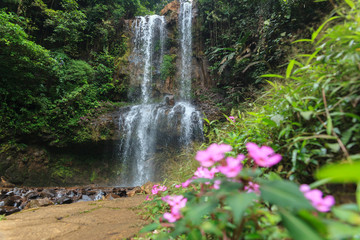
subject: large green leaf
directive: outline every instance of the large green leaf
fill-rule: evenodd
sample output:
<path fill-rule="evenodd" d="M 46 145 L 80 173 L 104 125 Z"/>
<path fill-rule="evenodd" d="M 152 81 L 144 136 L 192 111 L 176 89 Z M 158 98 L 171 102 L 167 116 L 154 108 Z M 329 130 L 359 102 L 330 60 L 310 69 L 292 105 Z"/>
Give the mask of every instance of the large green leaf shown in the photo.
<path fill-rule="evenodd" d="M 271 203 L 282 207 L 294 209 L 314 209 L 309 202 L 304 196 L 302 192 L 300 191 L 298 186 L 294 182 L 284 181 L 277 180 L 279 181 L 266 181 L 262 182 L 260 189 L 261 193 L 261 197 L 265 200 Z"/>
<path fill-rule="evenodd" d="M 291 75 L 292 70 L 295 64 L 295 60 L 291 60 L 288 65 L 286 72 L 286 78 L 289 78 Z"/>
<path fill-rule="evenodd" d="M 315 113 L 312 111 L 304 111 L 300 112 L 301 116 L 306 120 L 310 120 L 311 116 Z"/>
<path fill-rule="evenodd" d="M 156 229 L 160 226 L 160 224 L 155 222 L 155 223 L 150 224 L 141 229 L 140 233 L 143 233 L 152 231 Z"/>
<path fill-rule="evenodd" d="M 198 240 L 205 239 L 205 237 L 203 237 L 199 229 L 194 229 L 188 234 L 187 239 L 190 240 Z"/>
<path fill-rule="evenodd" d="M 296 240 L 322 240 L 323 238 L 312 228 L 305 222 L 303 220 L 296 216 L 291 213 L 281 209 L 280 214 L 282 218 L 284 226 L 286 227 L 292 237 Z"/>
<path fill-rule="evenodd" d="M 275 74 L 263 74 L 265 75 L 261 75 L 260 77 L 264 77 L 264 78 L 268 77 L 271 78 L 283 78 L 281 79 L 285 78 L 281 75 Z"/>
<path fill-rule="evenodd" d="M 328 220 L 328 228 L 330 235 L 329 239 L 351 239 L 356 235 L 360 235 L 360 228 L 359 226 L 355 227 L 351 226 L 352 225 L 341 223 L 342 222 Z"/>
<path fill-rule="evenodd" d="M 360 215 L 358 211 L 354 211 L 347 209 L 341 208 L 341 206 L 339 207 L 334 207 L 332 210 L 332 211 L 336 217 L 345 222 L 347 222 L 351 224 L 358 225 L 360 226 Z"/>
<path fill-rule="evenodd" d="M 195 225 L 200 225 L 203 220 L 204 216 L 209 214 L 210 213 L 216 208 L 218 204 L 216 201 L 211 201 L 213 202 L 203 202 L 199 204 L 193 205 L 191 205 L 191 212 L 190 210 L 186 216 L 185 215 L 186 220 L 191 222 Z"/>
<path fill-rule="evenodd" d="M 360 182 L 360 162 L 356 162 L 352 163 L 345 163 L 330 165 L 324 167 L 320 169 L 316 175 L 317 178 L 322 179 L 326 178 L 330 178 L 329 180 L 330 182 L 341 183 L 356 183 Z"/>
<path fill-rule="evenodd" d="M 202 223 L 201 228 L 205 233 L 214 234 L 219 237 L 220 237 L 224 234 L 222 232 L 214 222 L 210 221 L 205 221 L 207 222 Z"/>
<path fill-rule="evenodd" d="M 236 193 L 236 194 L 229 196 L 226 200 L 226 204 L 230 206 L 234 215 L 234 219 L 235 223 L 239 223 L 245 211 L 253 202 L 257 198 L 256 194 L 252 193 Z"/>
<path fill-rule="evenodd" d="M 302 210 L 298 212 L 298 217 L 300 218 L 311 227 L 316 231 L 322 235 L 326 235 L 328 231 L 327 232 L 327 227 L 321 219 L 317 216 L 316 216 L 311 212 L 307 210 Z"/>
<path fill-rule="evenodd" d="M 345 0 L 345 1 L 350 7 L 354 9 L 355 7 L 355 5 L 353 1 L 349 0 Z"/>

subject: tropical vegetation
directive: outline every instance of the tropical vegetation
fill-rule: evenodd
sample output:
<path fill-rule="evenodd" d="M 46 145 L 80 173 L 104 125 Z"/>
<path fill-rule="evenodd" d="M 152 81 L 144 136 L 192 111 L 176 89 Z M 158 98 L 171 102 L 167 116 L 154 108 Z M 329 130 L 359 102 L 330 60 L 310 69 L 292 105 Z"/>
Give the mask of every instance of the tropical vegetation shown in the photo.
<path fill-rule="evenodd" d="M 226 116 L 228 123 L 219 123 L 205 119 L 208 126 L 208 141 L 223 144 L 212 144 L 206 150 L 198 151 L 195 157 L 198 163 L 195 168 L 190 164 L 177 175 L 189 176 L 189 179 L 177 176 L 168 179 L 169 187 L 150 196 L 144 214 L 153 219 L 154 223 L 144 228 L 144 232 L 151 230 L 150 237 L 156 239 L 348 239 L 359 239 L 360 233 L 359 218 L 360 214 L 359 141 L 359 68 L 358 63 L 360 42 L 358 38 L 360 2 L 349 0 L 337 7 L 323 23 L 316 28 L 308 38 L 299 39 L 293 42 L 297 54 L 290 60 L 283 71 L 271 69 L 268 73 L 261 76 L 268 84 L 256 96 L 256 100 L 243 103 L 238 106 L 234 106 L 230 116 Z M 340 186 L 332 183 L 345 184 L 353 189 L 352 193 L 345 193 Z"/>

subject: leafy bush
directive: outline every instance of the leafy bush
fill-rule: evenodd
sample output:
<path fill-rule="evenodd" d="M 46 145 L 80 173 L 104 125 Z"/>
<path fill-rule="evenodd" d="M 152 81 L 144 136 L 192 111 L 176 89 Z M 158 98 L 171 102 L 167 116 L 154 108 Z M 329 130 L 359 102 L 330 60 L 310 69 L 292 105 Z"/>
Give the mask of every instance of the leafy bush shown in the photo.
<path fill-rule="evenodd" d="M 283 153 L 286 160 L 279 170 L 281 174 L 292 179 L 296 176 L 305 181 L 311 181 L 313 171 L 327 162 L 349 158 L 353 154 L 359 153 L 360 107 L 358 103 L 360 85 L 358 79 L 360 71 L 356 63 L 359 58 L 358 50 L 360 42 L 357 35 L 358 23 L 357 18 L 359 13 L 356 9 L 342 8 L 337 11 L 338 16 L 330 19 L 320 26 L 318 30 L 314 32 L 311 39 L 303 39 L 296 42 L 306 42 L 314 44 L 315 48 L 314 52 L 302 54 L 288 64 L 285 76 L 273 74 L 267 74 L 262 77 L 274 77 L 283 81 L 269 82 L 271 87 L 253 103 L 249 103 L 238 110 L 236 122 L 227 127 L 218 130 L 220 140 L 232 145 L 241 152 L 244 142 L 253 141 L 272 146 L 275 150 Z M 321 31 L 332 21 L 338 21 L 336 25 L 327 29 L 325 33 Z"/>
<path fill-rule="evenodd" d="M 75 88 L 84 84 L 89 84 L 93 82 L 95 76 L 95 72 L 91 66 L 87 62 L 80 60 L 71 60 L 66 62 L 65 62 L 59 64 L 63 64 L 59 69 L 60 76 L 59 77 L 60 81 L 57 87 L 57 94 L 62 96 L 66 93 L 71 92 Z"/>
<path fill-rule="evenodd" d="M 171 77 L 175 75 L 176 71 L 175 61 L 176 59 L 176 55 L 164 55 L 162 64 L 160 69 L 161 79 L 165 81 L 168 77 Z"/>

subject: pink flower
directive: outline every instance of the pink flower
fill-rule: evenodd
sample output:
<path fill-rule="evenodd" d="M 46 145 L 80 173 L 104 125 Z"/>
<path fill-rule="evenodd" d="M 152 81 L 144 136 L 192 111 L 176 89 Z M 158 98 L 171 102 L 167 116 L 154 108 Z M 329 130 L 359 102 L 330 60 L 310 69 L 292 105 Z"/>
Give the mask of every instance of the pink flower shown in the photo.
<path fill-rule="evenodd" d="M 316 189 L 311 190 L 309 186 L 305 184 L 304 184 L 300 186 L 300 191 L 302 191 L 303 192 L 305 197 L 310 201 L 314 208 L 321 212 L 326 212 L 330 211 L 332 206 L 335 204 L 335 200 L 333 196 L 329 195 L 324 197 L 325 198 L 322 197 L 323 193 L 320 190 Z"/>
<path fill-rule="evenodd" d="M 241 163 L 245 158 L 246 157 L 242 154 L 241 154 L 236 157 L 238 158 L 228 157 L 226 159 L 226 165 L 224 166 L 219 166 L 218 168 L 221 173 L 230 178 L 236 177 L 242 169 L 243 165 Z"/>
<path fill-rule="evenodd" d="M 182 182 L 182 187 L 185 188 L 187 188 L 190 184 L 192 181 L 192 179 L 190 179 L 186 180 L 183 184 Z"/>
<path fill-rule="evenodd" d="M 145 200 L 148 201 L 154 200 L 148 196 L 150 195 L 147 195 Z"/>
<path fill-rule="evenodd" d="M 219 172 L 219 170 L 215 168 L 213 168 L 210 170 L 206 168 L 202 167 L 199 167 L 195 173 L 194 172 L 194 177 L 197 178 L 202 178 L 213 179 L 215 174 L 215 173 Z"/>
<path fill-rule="evenodd" d="M 177 195 L 173 196 L 166 196 L 161 199 L 166 202 L 170 205 L 171 209 L 171 212 L 169 213 L 165 213 L 163 216 L 164 218 L 170 222 L 174 222 L 181 218 L 182 217 L 181 213 L 181 209 L 185 207 L 186 206 L 187 198 L 185 198 L 181 195 Z"/>
<path fill-rule="evenodd" d="M 167 190 L 167 187 L 165 186 L 154 185 L 152 188 L 152 190 L 151 190 L 153 195 L 159 194 L 157 193 L 159 192 L 163 192 Z"/>
<path fill-rule="evenodd" d="M 247 186 L 243 187 L 245 188 L 243 189 L 249 193 L 253 192 L 257 194 L 260 194 L 260 189 L 259 191 L 260 186 L 258 184 L 251 182 L 249 182 Z"/>
<path fill-rule="evenodd" d="M 221 180 L 215 180 L 214 183 L 213 188 L 217 190 L 220 189 Z"/>
<path fill-rule="evenodd" d="M 163 216 L 168 222 L 172 223 L 175 222 L 182 217 L 180 216 L 178 216 L 178 215 L 166 212 L 166 214 L 165 212 Z"/>
<path fill-rule="evenodd" d="M 235 118 L 236 117 L 232 116 L 227 117 L 233 122 L 235 122 Z"/>
<path fill-rule="evenodd" d="M 280 154 L 276 154 L 272 148 L 267 146 L 258 147 L 255 143 L 247 143 L 246 146 L 248 151 L 251 158 L 253 158 L 256 164 L 261 167 L 270 167 L 278 163 L 282 158 Z"/>
<path fill-rule="evenodd" d="M 181 195 L 177 195 L 171 196 L 168 195 L 168 196 L 163 197 L 162 200 L 169 204 L 172 208 L 180 209 L 186 206 L 187 198 L 185 198 Z"/>
<path fill-rule="evenodd" d="M 174 186 L 176 187 L 174 188 L 179 188 L 183 185 L 179 184 Z"/>
<path fill-rule="evenodd" d="M 151 191 L 153 195 L 156 195 L 158 192 L 158 188 L 156 188 L 160 185 L 155 185 L 153 186 Z"/>
<path fill-rule="evenodd" d="M 229 145 L 225 144 L 221 144 L 219 145 L 214 143 L 209 146 L 206 150 L 202 151 L 198 151 L 195 157 L 196 160 L 199 161 L 201 166 L 205 167 L 209 167 L 213 166 L 215 162 L 217 162 L 221 160 L 225 157 L 225 153 L 231 151 L 232 147 Z"/>
<path fill-rule="evenodd" d="M 159 186 L 158 189 L 158 191 L 163 191 L 163 192 L 167 190 L 167 187 L 165 186 Z"/>
<path fill-rule="evenodd" d="M 301 186 L 300 184 L 300 191 L 304 193 L 305 193 L 311 190 L 310 186 L 306 184 L 302 184 Z"/>

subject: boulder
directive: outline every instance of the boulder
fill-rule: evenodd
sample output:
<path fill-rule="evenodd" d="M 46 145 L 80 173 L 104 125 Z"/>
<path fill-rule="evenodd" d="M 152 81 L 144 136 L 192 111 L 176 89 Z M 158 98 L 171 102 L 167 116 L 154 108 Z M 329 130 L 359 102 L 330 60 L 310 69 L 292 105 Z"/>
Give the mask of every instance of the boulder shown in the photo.
<path fill-rule="evenodd" d="M 105 199 L 108 200 L 113 200 L 118 198 L 122 198 L 121 197 L 113 193 L 110 193 L 106 195 Z"/>
<path fill-rule="evenodd" d="M 141 187 L 138 186 L 133 189 L 127 192 L 127 196 L 129 197 L 132 197 L 139 193 L 142 193 L 142 191 Z"/>
<path fill-rule="evenodd" d="M 63 196 L 59 198 L 56 200 L 57 205 L 58 204 L 69 204 L 73 202 L 74 201 L 70 198 L 66 196 Z"/>
<path fill-rule="evenodd" d="M 165 101 L 168 106 L 174 106 L 175 104 L 175 100 L 173 95 L 169 95 L 165 97 Z"/>
<path fill-rule="evenodd" d="M 0 215 L 2 214 L 9 215 L 20 211 L 20 209 L 16 207 L 10 206 L 2 206 L 4 207 L 0 207 Z"/>
<path fill-rule="evenodd" d="M 56 195 L 56 191 L 53 189 L 44 189 L 40 194 L 41 197 L 46 198 L 46 197 L 49 198 L 54 198 Z"/>
<path fill-rule="evenodd" d="M 36 208 L 43 207 L 55 204 L 48 198 L 43 198 L 45 199 L 38 199 L 29 201 L 27 205 L 26 205 L 24 209 Z"/>
<path fill-rule="evenodd" d="M 146 183 L 142 186 L 141 185 L 141 190 L 146 194 L 151 194 L 152 192 L 151 193 L 152 187 L 157 183 L 150 182 L 150 181 Z"/>
<path fill-rule="evenodd" d="M 6 180 L 2 175 L 1 178 L 0 187 L 8 188 L 12 188 L 16 186 L 15 185 Z"/>
<path fill-rule="evenodd" d="M 39 197 L 39 193 L 36 192 L 32 190 L 29 190 L 25 195 L 26 198 L 29 199 L 37 199 L 35 198 Z"/>
<path fill-rule="evenodd" d="M 4 202 L 4 206 L 19 206 L 24 199 L 23 198 L 19 196 L 13 195 L 14 196 L 10 196 L 4 199 L 3 204 Z"/>
<path fill-rule="evenodd" d="M 112 191 L 112 193 L 114 193 L 119 196 L 121 197 L 125 197 L 127 196 L 126 191 L 128 191 L 124 188 L 114 188 Z"/>
<path fill-rule="evenodd" d="M 93 201 L 93 199 L 92 199 L 87 195 L 82 195 L 81 201 Z"/>

